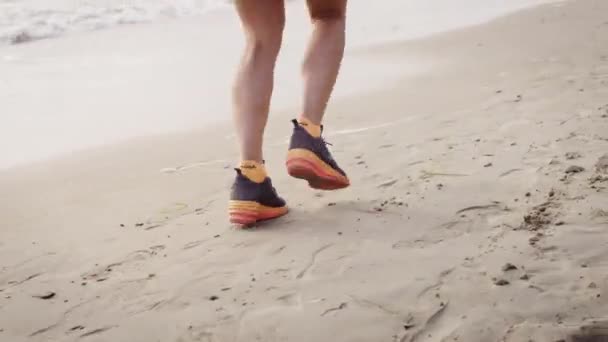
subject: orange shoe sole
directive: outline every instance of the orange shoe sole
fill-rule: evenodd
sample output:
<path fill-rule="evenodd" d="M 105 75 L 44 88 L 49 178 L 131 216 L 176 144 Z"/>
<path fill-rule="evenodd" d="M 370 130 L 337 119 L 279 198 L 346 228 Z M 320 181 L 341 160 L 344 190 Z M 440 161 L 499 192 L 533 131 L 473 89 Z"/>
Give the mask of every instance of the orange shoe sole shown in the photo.
<path fill-rule="evenodd" d="M 320 159 L 312 152 L 304 149 L 294 149 L 289 151 L 286 164 L 288 173 L 294 178 L 306 180 L 311 188 L 322 190 L 336 190 L 345 188 L 350 185 L 349 179 L 332 168 L 326 163 Z"/>
<path fill-rule="evenodd" d="M 253 201 L 243 201 L 231 200 L 229 203 L 229 218 L 231 223 L 245 228 L 250 227 L 259 222 L 274 219 L 283 216 L 288 212 L 288 208 L 286 206 L 277 208 L 265 206 Z"/>

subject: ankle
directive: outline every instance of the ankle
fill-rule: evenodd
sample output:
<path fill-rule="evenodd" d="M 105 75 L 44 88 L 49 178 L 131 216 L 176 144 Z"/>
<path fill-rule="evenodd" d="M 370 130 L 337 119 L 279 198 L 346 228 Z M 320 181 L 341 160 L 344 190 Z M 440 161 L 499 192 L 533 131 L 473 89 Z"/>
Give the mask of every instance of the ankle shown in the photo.
<path fill-rule="evenodd" d="M 263 163 L 252 160 L 242 160 L 238 168 L 240 170 L 240 174 L 253 182 L 258 183 L 262 183 L 267 177 L 267 172 Z"/>
<path fill-rule="evenodd" d="M 298 119 L 298 121 L 299 125 L 303 128 L 312 136 L 318 139 L 321 135 L 321 131 L 322 131 L 320 122 L 314 122 L 308 118 L 303 115 L 301 115 Z"/>

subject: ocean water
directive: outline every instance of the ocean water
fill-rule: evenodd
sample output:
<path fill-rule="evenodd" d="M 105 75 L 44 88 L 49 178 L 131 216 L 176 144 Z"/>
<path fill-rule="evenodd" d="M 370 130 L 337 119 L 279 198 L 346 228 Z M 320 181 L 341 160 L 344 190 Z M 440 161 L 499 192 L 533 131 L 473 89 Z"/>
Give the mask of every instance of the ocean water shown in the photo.
<path fill-rule="evenodd" d="M 0 44 L 15 44 L 42 39 L 56 37 L 73 32 L 99 30 L 118 26 L 148 22 L 161 18 L 177 18 L 203 14 L 208 11 L 229 4 L 230 0 L 64 0 L 0 0 Z"/>
<path fill-rule="evenodd" d="M 56 37 L 75 32 L 100 30 L 118 26 L 150 22 L 162 18 L 172 18 L 176 19 L 202 15 L 212 10 L 230 5 L 235 0 L 0 0 L 0 44 L 15 44 Z M 467 24 L 480 22 L 501 14 L 529 6 L 552 1 L 548 0 L 385 0 L 374 2 L 367 0 L 350 0 L 349 16 L 353 17 L 356 24 L 353 28 L 360 34 L 372 37 L 415 37 L 442 31 Z M 368 18 L 376 18 L 371 22 Z"/>

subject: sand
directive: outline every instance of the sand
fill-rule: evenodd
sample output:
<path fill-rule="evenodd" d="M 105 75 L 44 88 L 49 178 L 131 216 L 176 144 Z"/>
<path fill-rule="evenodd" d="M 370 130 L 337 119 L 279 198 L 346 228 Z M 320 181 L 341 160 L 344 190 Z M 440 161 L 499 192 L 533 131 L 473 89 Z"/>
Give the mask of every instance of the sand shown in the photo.
<path fill-rule="evenodd" d="M 608 2 L 597 0 L 579 0 L 527 10 L 485 24 L 404 43 L 388 43 L 355 51 L 350 54 L 388 65 L 407 59 L 433 64 L 427 72 L 410 75 L 386 87 L 332 102 L 325 126 L 336 158 L 350 174 L 353 187 L 339 192 L 315 192 L 285 174 L 283 163 L 293 110 L 273 113 L 267 136 L 267 160 L 278 190 L 289 200 L 292 210 L 288 216 L 245 232 L 227 225 L 226 204 L 235 154 L 230 125 L 220 123 L 204 131 L 134 140 L 128 143 L 86 151 L 61 159 L 11 169 L 0 172 L 0 263 L 0 341 L 505 341 L 608 341 L 608 161 Z"/>

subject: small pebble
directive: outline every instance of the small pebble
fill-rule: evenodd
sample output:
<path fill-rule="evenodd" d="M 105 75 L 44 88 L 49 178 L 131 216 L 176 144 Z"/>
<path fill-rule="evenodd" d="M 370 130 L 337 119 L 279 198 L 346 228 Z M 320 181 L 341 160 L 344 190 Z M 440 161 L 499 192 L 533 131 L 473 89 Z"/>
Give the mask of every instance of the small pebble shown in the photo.
<path fill-rule="evenodd" d="M 506 263 L 502 268 L 502 271 L 506 272 L 508 271 L 515 270 L 519 269 L 516 266 L 510 263 Z"/>
<path fill-rule="evenodd" d="M 499 279 L 494 281 L 494 284 L 498 286 L 502 286 L 509 285 L 510 283 L 510 282 L 504 279 Z"/>

